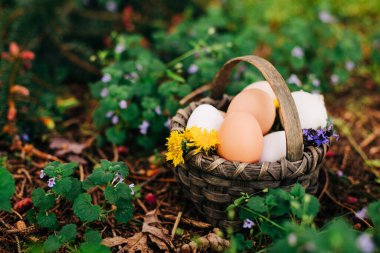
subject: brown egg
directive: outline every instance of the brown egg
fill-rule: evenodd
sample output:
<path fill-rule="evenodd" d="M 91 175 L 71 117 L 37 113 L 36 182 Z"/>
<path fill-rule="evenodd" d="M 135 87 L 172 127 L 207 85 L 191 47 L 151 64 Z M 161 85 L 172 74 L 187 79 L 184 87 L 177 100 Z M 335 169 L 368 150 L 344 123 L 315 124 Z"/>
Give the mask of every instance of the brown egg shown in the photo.
<path fill-rule="evenodd" d="M 267 93 L 261 90 L 257 89 L 248 89 L 244 90 L 236 96 L 234 97 L 229 106 L 227 111 L 227 115 L 233 112 L 248 112 L 255 117 L 259 124 L 262 130 L 263 135 L 269 132 L 273 125 L 275 119 L 276 113 L 275 104 L 274 106 L 273 100 Z"/>
<path fill-rule="evenodd" d="M 218 146 L 217 151 L 220 156 L 227 160 L 240 162 L 253 163 L 259 161 L 263 150 L 263 135 L 258 122 L 249 112 L 234 112 L 229 114 L 228 113 L 224 120 L 218 133 L 218 138 L 220 143 Z"/>

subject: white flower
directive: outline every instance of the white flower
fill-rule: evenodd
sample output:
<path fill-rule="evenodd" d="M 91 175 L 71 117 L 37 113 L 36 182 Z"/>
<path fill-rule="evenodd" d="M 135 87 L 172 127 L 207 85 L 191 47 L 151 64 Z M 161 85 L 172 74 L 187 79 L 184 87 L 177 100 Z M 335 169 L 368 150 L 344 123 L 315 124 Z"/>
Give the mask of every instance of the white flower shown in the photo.
<path fill-rule="evenodd" d="M 363 208 L 357 212 L 356 211 L 356 216 L 357 216 L 362 219 L 365 219 L 367 216 L 367 207 L 365 207 Z"/>
<path fill-rule="evenodd" d="M 169 129 L 171 128 L 171 120 L 169 117 L 166 122 L 164 124 L 165 127 Z"/>
<path fill-rule="evenodd" d="M 194 73 L 198 72 L 199 69 L 197 65 L 195 64 L 191 64 L 188 69 L 188 73 L 190 74 L 194 74 Z"/>
<path fill-rule="evenodd" d="M 318 79 L 313 79 L 312 81 L 312 85 L 316 87 L 319 87 L 320 85 L 320 80 Z"/>
<path fill-rule="evenodd" d="M 319 19 L 324 23 L 334 23 L 336 22 L 336 18 L 327 11 L 323 11 L 319 12 Z"/>
<path fill-rule="evenodd" d="M 134 193 L 134 189 L 135 185 L 133 183 L 129 185 L 129 187 L 131 191 L 131 195 L 134 195 L 135 191 Z"/>
<path fill-rule="evenodd" d="M 304 52 L 302 48 L 298 46 L 297 46 L 293 48 L 291 52 L 291 55 L 296 58 L 303 58 L 304 56 Z"/>
<path fill-rule="evenodd" d="M 255 224 L 252 220 L 248 219 L 245 219 L 244 221 L 243 228 L 246 228 L 251 229 Z"/>
<path fill-rule="evenodd" d="M 292 75 L 287 79 L 287 82 L 290 84 L 294 84 L 298 86 L 301 86 L 301 82 L 298 77 L 298 76 L 294 74 L 290 74 Z"/>
<path fill-rule="evenodd" d="M 292 233 L 288 235 L 288 242 L 290 246 L 295 246 L 297 242 L 297 238 L 295 234 L 293 233 Z"/>
<path fill-rule="evenodd" d="M 161 108 L 162 107 L 158 106 L 154 109 L 157 115 L 161 115 L 162 113 Z"/>
<path fill-rule="evenodd" d="M 363 252 L 364 253 L 371 253 L 375 252 L 376 247 L 373 241 L 371 236 L 369 234 L 363 233 L 357 238 L 356 243 L 357 248 Z"/>
<path fill-rule="evenodd" d="M 126 100 L 121 100 L 119 103 L 119 107 L 122 109 L 126 109 L 128 106 L 128 104 Z"/>

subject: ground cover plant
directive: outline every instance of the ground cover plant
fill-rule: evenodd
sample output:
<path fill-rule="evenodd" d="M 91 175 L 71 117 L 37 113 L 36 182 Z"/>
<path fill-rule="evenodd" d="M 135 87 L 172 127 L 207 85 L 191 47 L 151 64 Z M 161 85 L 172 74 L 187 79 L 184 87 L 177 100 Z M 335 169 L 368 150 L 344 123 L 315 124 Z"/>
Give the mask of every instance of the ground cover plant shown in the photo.
<path fill-rule="evenodd" d="M 0 252 L 7 252 L 305 252 L 377 252 L 380 247 L 380 168 L 379 98 L 380 31 L 376 21 L 380 15 L 380 5 L 374 1 L 305 1 L 295 4 L 285 1 L 222 1 L 184 1 L 174 4 L 170 1 L 115 1 L 111 0 L 67 1 L 34 1 L 0 1 Z M 303 90 L 324 94 L 329 113 L 340 138 L 331 145 L 319 177 L 319 189 L 315 196 L 307 194 L 299 184 L 288 192 L 277 189 L 266 189 L 254 196 L 244 193 L 227 208 L 230 218 L 240 219 L 243 224 L 240 231 L 217 229 L 208 224 L 191 203 L 185 199 L 170 167 L 165 160 L 165 142 L 169 136 L 170 118 L 189 101 L 209 94 L 210 83 L 221 65 L 230 58 L 254 53 L 271 61 L 284 78 L 291 90 Z M 241 64 L 233 74 L 226 93 L 235 94 L 252 82 L 263 79 L 258 72 Z"/>

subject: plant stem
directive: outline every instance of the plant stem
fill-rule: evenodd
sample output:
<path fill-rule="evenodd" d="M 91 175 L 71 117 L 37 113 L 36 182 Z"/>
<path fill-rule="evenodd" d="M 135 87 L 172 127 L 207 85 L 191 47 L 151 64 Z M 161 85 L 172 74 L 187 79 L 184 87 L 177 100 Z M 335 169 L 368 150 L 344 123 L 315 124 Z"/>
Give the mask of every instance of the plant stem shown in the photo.
<path fill-rule="evenodd" d="M 239 207 L 241 208 L 256 215 L 272 224 L 274 226 L 284 231 L 286 231 L 285 228 L 278 224 L 266 217 L 257 212 L 254 211 L 248 208 L 244 207 Z"/>

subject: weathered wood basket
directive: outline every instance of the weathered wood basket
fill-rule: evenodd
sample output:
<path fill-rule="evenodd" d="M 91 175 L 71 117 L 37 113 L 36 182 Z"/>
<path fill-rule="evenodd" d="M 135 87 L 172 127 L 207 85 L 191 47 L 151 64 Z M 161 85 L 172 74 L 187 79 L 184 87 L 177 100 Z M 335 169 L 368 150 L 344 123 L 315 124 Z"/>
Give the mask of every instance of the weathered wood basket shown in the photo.
<path fill-rule="evenodd" d="M 248 62 L 258 69 L 269 83 L 277 97 L 280 106 L 279 111 L 280 119 L 286 133 L 287 147 L 287 157 L 275 162 L 244 163 L 228 161 L 217 155 L 207 156 L 201 153 L 195 154 L 190 152 L 186 155 L 184 164 L 174 168 L 176 177 L 181 186 L 185 196 L 193 202 L 197 208 L 213 226 L 226 228 L 231 227 L 236 228 L 241 225 L 241 221 L 232 221 L 227 218 L 226 207 L 239 197 L 242 192 L 251 194 L 266 188 L 282 188 L 288 190 L 297 182 L 303 185 L 309 193 L 317 192 L 319 168 L 324 158 L 328 148 L 327 144 L 320 147 L 304 147 L 301 127 L 296 107 L 285 81 L 271 63 L 264 59 L 256 56 L 251 55 L 230 59 L 219 71 L 213 81 L 211 97 L 205 98 L 197 102 L 192 102 L 186 108 L 178 110 L 177 114 L 172 118 L 171 130 L 184 130 L 190 115 L 195 108 L 201 104 L 209 104 L 225 112 L 232 98 L 233 97 L 223 94 L 232 70 L 239 62 Z"/>

